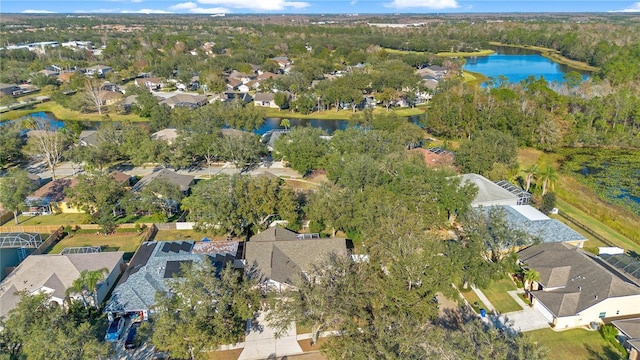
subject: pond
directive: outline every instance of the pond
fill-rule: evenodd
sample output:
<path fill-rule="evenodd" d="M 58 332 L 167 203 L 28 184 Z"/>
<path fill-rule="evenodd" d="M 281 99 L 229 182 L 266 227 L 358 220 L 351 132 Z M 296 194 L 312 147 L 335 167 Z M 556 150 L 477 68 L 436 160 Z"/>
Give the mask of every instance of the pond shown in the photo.
<path fill-rule="evenodd" d="M 581 74 L 585 81 L 589 76 L 589 72 L 581 71 L 574 69 L 562 64 L 559 64 L 536 53 L 530 50 L 509 48 L 505 47 L 498 47 L 495 54 L 487 56 L 467 58 L 464 70 L 480 73 L 488 77 L 492 77 L 497 80 L 500 75 L 507 77 L 508 81 L 512 83 L 517 83 L 527 78 L 532 75 L 537 78 L 541 76 L 545 78 L 549 83 L 554 82 L 563 83 L 565 74 L 572 71 L 576 71 Z"/>
<path fill-rule="evenodd" d="M 330 120 L 308 119 L 300 119 L 290 118 L 290 127 L 306 126 L 324 129 L 329 135 L 338 130 L 343 130 L 347 128 L 350 122 L 347 120 Z M 46 122 L 54 129 L 65 127 L 65 122 L 57 119 L 52 113 L 46 112 L 37 112 L 20 119 L 4 122 L 0 122 L 0 126 L 6 124 L 20 122 L 30 117 L 35 119 L 39 122 Z M 265 118 L 264 123 L 257 129 L 252 132 L 258 135 L 263 135 L 272 130 L 283 129 L 280 125 L 281 118 Z M 100 126 L 101 122 L 91 121 L 80 122 L 83 129 L 96 129 Z M 406 119 L 418 125 L 420 116 L 413 116 Z M 147 126 L 147 123 L 137 123 L 136 126 Z"/>

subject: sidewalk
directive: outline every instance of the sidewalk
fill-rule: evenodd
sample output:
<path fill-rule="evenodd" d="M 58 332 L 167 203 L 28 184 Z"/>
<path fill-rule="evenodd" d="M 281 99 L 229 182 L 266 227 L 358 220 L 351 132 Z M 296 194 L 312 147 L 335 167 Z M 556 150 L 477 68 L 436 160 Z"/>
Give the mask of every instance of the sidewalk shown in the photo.
<path fill-rule="evenodd" d="M 293 321 L 288 330 L 287 334 L 276 340 L 274 329 L 270 328 L 268 322 L 266 322 L 264 312 L 261 312 L 258 318 L 259 327 L 251 329 L 249 334 L 245 337 L 244 349 L 237 360 L 274 359 L 297 354 L 302 354 L 303 352 L 297 341 L 296 330 L 296 326 Z"/>
<path fill-rule="evenodd" d="M 519 294 L 524 293 L 524 291 L 514 290 L 506 292 L 514 299 L 514 301 L 524 309 L 528 309 L 529 307 L 530 306 L 526 304 L 519 295 Z"/>
<path fill-rule="evenodd" d="M 496 312 L 496 310 L 492 303 L 489 300 L 480 289 L 472 285 L 471 284 L 471 288 L 485 305 L 487 308 L 487 312 Z"/>

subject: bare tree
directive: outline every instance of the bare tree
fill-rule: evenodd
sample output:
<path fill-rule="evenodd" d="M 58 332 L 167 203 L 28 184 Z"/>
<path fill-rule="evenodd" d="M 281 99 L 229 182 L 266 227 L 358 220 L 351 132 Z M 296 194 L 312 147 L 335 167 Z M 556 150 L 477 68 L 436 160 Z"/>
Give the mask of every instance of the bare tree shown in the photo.
<path fill-rule="evenodd" d="M 106 92 L 102 87 L 98 79 L 90 77 L 87 77 L 85 81 L 86 98 L 88 103 L 89 102 L 95 107 L 100 115 L 102 115 L 102 109 L 104 100 L 104 96 Z"/>
<path fill-rule="evenodd" d="M 24 151 L 30 156 L 39 159 L 44 159 L 51 173 L 52 180 L 56 180 L 55 167 L 61 162 L 65 149 L 68 144 L 69 137 L 61 131 L 53 129 L 51 125 L 47 123 L 35 121 L 31 121 L 30 127 L 33 129 L 27 133 L 28 137 L 27 144 Z"/>

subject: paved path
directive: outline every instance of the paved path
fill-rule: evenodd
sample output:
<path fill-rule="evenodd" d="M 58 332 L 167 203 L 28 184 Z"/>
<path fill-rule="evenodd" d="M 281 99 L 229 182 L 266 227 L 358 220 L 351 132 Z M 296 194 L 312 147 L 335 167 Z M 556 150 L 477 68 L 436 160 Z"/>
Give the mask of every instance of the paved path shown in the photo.
<path fill-rule="evenodd" d="M 499 315 L 493 319 L 494 323 L 497 327 L 501 328 L 508 327 L 516 331 L 524 332 L 541 329 L 549 328 L 549 322 L 538 310 L 527 306 L 526 309 Z"/>
<path fill-rule="evenodd" d="M 259 314 L 258 321 L 259 328 L 251 329 L 245 340 L 244 345 L 244 349 L 237 360 L 277 359 L 286 356 L 298 354 L 302 354 L 303 352 L 296 338 L 296 327 L 293 321 L 286 335 L 278 339 L 275 338 L 275 333 L 274 329 L 270 328 L 265 320 L 264 312 Z"/>
<path fill-rule="evenodd" d="M 524 293 L 524 291 L 517 290 L 514 290 L 506 292 L 514 299 L 514 301 L 519 304 L 522 308 L 523 309 L 528 309 L 529 307 L 529 305 L 525 303 L 519 295 L 520 294 Z"/>
<path fill-rule="evenodd" d="M 485 305 L 487 308 L 486 310 L 489 312 L 495 312 L 496 310 L 492 303 L 489 300 L 480 289 L 472 285 L 471 288 Z"/>

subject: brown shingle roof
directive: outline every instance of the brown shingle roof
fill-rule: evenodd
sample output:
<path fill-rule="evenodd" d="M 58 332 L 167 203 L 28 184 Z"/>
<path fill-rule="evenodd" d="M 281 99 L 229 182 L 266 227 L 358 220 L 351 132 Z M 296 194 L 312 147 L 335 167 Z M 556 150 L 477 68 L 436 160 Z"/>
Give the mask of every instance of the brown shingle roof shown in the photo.
<path fill-rule="evenodd" d="M 52 181 L 41 187 L 27 197 L 30 198 L 48 198 L 50 202 L 60 202 L 66 200 L 66 196 L 64 192 L 65 188 L 72 188 L 77 185 L 78 181 L 77 178 L 65 178 L 63 179 L 59 179 Z"/>

